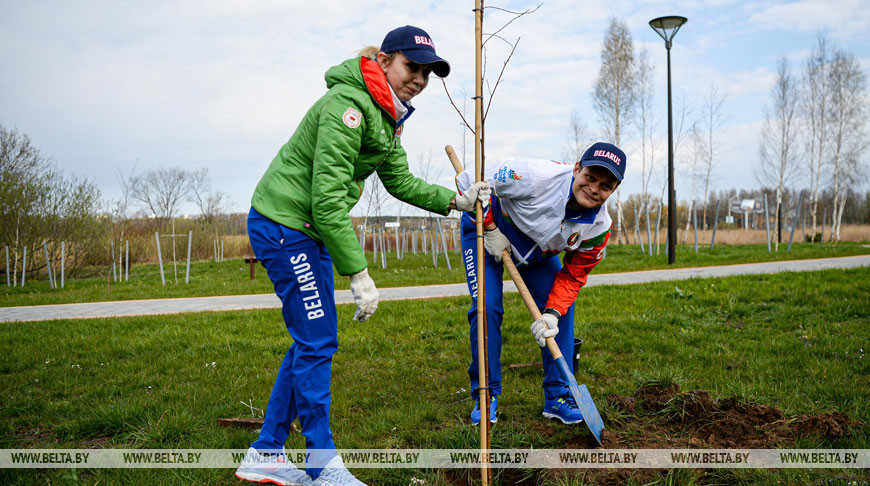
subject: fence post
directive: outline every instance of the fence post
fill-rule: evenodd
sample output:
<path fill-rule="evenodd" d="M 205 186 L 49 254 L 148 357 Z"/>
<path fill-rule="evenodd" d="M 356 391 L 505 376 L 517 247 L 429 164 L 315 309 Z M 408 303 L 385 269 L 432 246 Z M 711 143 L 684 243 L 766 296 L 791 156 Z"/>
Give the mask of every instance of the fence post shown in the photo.
<path fill-rule="evenodd" d="M 431 252 L 433 259 L 433 268 L 438 268 L 438 253 L 439 251 L 437 245 L 437 241 L 435 237 L 434 231 L 432 228 L 427 232 L 430 239 Z"/>
<path fill-rule="evenodd" d="M 189 283 L 190 265 L 191 256 L 192 234 L 192 230 L 190 230 L 188 234 L 187 260 L 185 280 L 185 283 Z"/>
<path fill-rule="evenodd" d="M 661 217 L 662 217 L 663 204 L 664 203 L 660 201 L 655 228 L 655 232 L 654 236 L 655 242 L 656 252 L 657 256 L 660 253 L 658 240 Z"/>
<path fill-rule="evenodd" d="M 165 287 L 165 278 L 162 260 L 162 257 L 160 241 L 159 232 L 155 232 L 155 235 L 157 248 L 159 267 L 162 285 Z"/>
<path fill-rule="evenodd" d="M 111 263 L 113 281 L 117 281 L 116 271 L 115 260 L 114 241 L 112 238 L 110 241 Z"/>
<path fill-rule="evenodd" d="M 380 237 L 381 251 L 381 258 L 382 268 L 385 269 L 387 268 L 387 260 L 386 258 L 388 251 L 386 247 L 386 242 L 385 229 L 381 227 L 380 232 Z"/>
<path fill-rule="evenodd" d="M 23 255 L 22 270 L 21 287 L 24 287 L 26 278 L 26 265 L 27 249 L 26 244 L 23 248 Z"/>
<path fill-rule="evenodd" d="M 9 254 L 9 248 L 7 244 L 5 247 L 6 273 L 7 287 L 11 287 L 10 269 Z"/>
<path fill-rule="evenodd" d="M 764 196 L 764 207 L 765 221 L 766 237 L 768 252 L 771 252 L 770 224 L 769 221 L 768 206 L 766 194 Z"/>
<path fill-rule="evenodd" d="M 635 214 L 635 228 L 636 236 L 638 239 L 640 245 L 641 253 L 645 253 L 644 243 L 643 242 L 639 227 L 640 222 L 639 217 L 639 213 L 636 204 L 633 209 Z"/>
<path fill-rule="evenodd" d="M 49 254 L 47 248 L 47 243 L 44 239 L 43 244 L 46 260 L 47 272 L 51 289 L 55 288 Z"/>
<path fill-rule="evenodd" d="M 795 217 L 794 217 L 787 248 L 787 251 L 790 251 L 791 249 L 793 238 L 798 220 L 800 216 L 803 194 L 802 190 L 799 195 L 799 199 L 797 207 L 795 211 Z"/>
<path fill-rule="evenodd" d="M 716 208 L 715 212 L 713 216 L 713 228 L 711 240 L 710 249 L 713 249 L 714 246 L 717 227 L 720 201 L 717 198 L 716 204 Z"/>
<path fill-rule="evenodd" d="M 452 270 L 445 238 L 444 233 L 440 224 L 440 219 L 436 219 L 437 227 L 444 253 L 446 262 L 447 264 L 448 270 Z"/>
<path fill-rule="evenodd" d="M 65 241 L 61 241 L 61 275 L 60 288 L 63 289 L 65 285 Z"/>
<path fill-rule="evenodd" d="M 129 240 L 125 240 L 125 281 L 129 281 Z"/>

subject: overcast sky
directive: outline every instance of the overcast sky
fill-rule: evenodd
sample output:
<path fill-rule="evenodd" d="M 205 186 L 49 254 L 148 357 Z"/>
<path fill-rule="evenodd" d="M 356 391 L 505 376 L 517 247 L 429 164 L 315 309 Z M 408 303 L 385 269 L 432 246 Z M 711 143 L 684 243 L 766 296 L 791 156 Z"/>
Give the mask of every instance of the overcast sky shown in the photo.
<path fill-rule="evenodd" d="M 208 167 L 215 187 L 229 194 L 232 210 L 246 212 L 254 186 L 281 145 L 287 140 L 310 105 L 326 91 L 322 74 L 366 45 L 379 45 L 386 31 L 405 24 L 419 25 L 431 34 L 439 55 L 451 62 L 452 71 L 446 82 L 455 100 L 473 94 L 473 1 L 406 2 L 402 1 L 34 1 L 0 1 L 0 123 L 25 133 L 67 173 L 93 179 L 107 199 L 120 196 L 116 172 L 174 166 L 192 169 Z M 819 32 L 857 57 L 866 74 L 870 61 L 870 8 L 865 0 L 739 2 L 727 0 L 667 1 L 553 0 L 507 27 L 500 35 L 521 42 L 496 93 L 487 121 L 487 156 L 490 163 L 513 156 L 559 159 L 565 150 L 571 111 L 577 110 L 593 135 L 601 133 L 590 95 L 599 69 L 602 40 L 611 16 L 626 21 L 637 49 L 646 48 L 655 67 L 659 172 L 664 174 L 667 151 L 666 49 L 647 21 L 662 15 L 681 15 L 690 19 L 673 41 L 672 70 L 675 100 L 682 99 L 699 115 L 702 98 L 713 82 L 728 95 L 722 108 L 726 123 L 718 135 L 723 151 L 715 173 L 715 189 L 759 187 L 753 173 L 758 157 L 758 133 L 780 55 L 787 55 L 795 69 L 800 69 Z M 402 137 L 414 171 L 420 172 L 420 161 L 432 160 L 441 183 L 452 186 L 451 170 L 443 151 L 444 144 L 463 145 L 460 121 L 434 75 L 427 89 L 413 101 L 417 108 Z M 639 191 L 639 142 L 636 134 L 623 144 L 630 160 L 622 197 Z M 503 42 L 492 41 L 488 57 L 491 83 L 505 57 Z M 484 32 L 500 26 L 511 16 L 487 9 Z M 690 181 L 680 173 L 678 159 L 677 198 L 688 199 Z M 492 5 L 517 10 L 536 6 L 535 1 L 501 1 Z M 663 177 L 652 182 L 660 188 Z"/>

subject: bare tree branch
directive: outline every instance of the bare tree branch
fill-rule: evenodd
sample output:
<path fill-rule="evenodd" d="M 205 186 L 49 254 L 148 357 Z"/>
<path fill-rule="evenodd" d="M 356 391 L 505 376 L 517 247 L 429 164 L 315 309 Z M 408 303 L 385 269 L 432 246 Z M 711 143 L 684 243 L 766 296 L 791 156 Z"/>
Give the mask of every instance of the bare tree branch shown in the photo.
<path fill-rule="evenodd" d="M 498 7 L 491 6 L 485 7 L 484 6 L 484 10 L 488 9 L 492 9 L 497 10 L 515 15 L 515 17 L 510 20 L 500 28 L 491 34 L 484 34 L 489 36 L 482 42 L 482 45 L 485 45 L 490 39 L 503 30 L 516 20 L 526 15 L 534 12 L 538 10 L 544 3 L 539 3 L 536 7 L 532 9 L 528 9 L 522 12 L 517 12 L 511 11 Z"/>
<path fill-rule="evenodd" d="M 451 105 L 456 111 L 467 128 L 474 134 L 474 129 L 470 126 L 463 113 L 458 108 L 454 102 L 450 93 L 443 78 L 439 78 L 441 81 L 445 91 L 447 95 Z"/>
<path fill-rule="evenodd" d="M 486 118 L 493 99 L 494 94 L 503 76 L 505 69 L 514 53 L 519 42 L 521 38 L 518 38 L 516 42 L 513 46 L 511 51 L 506 59 L 496 80 L 494 87 L 490 93 L 489 99 L 485 110 L 482 119 L 483 117 L 484 122 Z"/>

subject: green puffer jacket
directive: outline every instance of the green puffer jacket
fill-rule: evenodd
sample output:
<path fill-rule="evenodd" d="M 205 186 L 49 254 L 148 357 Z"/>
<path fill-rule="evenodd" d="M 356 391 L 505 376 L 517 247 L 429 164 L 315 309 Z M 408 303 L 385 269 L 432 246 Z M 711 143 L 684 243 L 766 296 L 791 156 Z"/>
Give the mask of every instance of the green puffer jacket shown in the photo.
<path fill-rule="evenodd" d="M 426 210 L 446 215 L 455 191 L 428 183 L 413 176 L 409 170 L 406 153 L 399 142 L 403 125 L 398 126 L 392 95 L 385 76 L 378 64 L 366 58 L 355 58 L 328 69 L 325 77 L 329 91 L 310 108 L 290 139 L 280 150 L 257 185 L 252 200 L 252 206 L 263 215 L 276 222 L 302 232 L 326 246 L 340 275 L 351 275 L 366 268 L 367 264 L 353 228 L 349 212 L 362 196 L 365 179 L 376 171 L 388 192 L 398 199 Z"/>

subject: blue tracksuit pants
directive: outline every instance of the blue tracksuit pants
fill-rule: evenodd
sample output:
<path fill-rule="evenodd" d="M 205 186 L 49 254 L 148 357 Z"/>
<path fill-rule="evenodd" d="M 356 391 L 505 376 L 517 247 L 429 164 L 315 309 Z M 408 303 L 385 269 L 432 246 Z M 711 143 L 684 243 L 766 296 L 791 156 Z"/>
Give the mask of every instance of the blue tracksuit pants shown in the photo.
<path fill-rule="evenodd" d="M 503 283 L 504 265 L 486 254 L 485 258 L 486 308 L 490 395 L 501 395 L 501 326 L 504 312 L 503 301 Z M 468 369 L 471 385 L 471 394 L 474 399 L 479 398 L 479 382 L 477 344 L 477 287 L 476 270 L 477 260 L 476 225 L 468 214 L 462 216 L 462 252 L 469 290 L 472 297 L 472 304 L 468 314 L 470 327 L 471 363 Z M 558 255 L 542 256 L 527 264 L 517 268 L 540 310 L 545 307 L 556 273 L 560 271 L 562 265 Z M 543 385 L 545 399 L 554 399 L 570 393 L 567 384 L 562 378 L 548 349 L 541 348 L 545 374 Z M 573 369 L 574 331 L 574 306 L 572 305 L 558 323 L 559 331 L 555 339 L 569 367 Z M 530 332 L 526 336 L 529 346 L 537 346 Z M 531 318 L 526 314 L 524 319 L 531 325 Z"/>
<path fill-rule="evenodd" d="M 331 362 L 338 345 L 332 261 L 325 247 L 302 233 L 274 222 L 252 208 L 248 217 L 248 232 L 253 251 L 265 267 L 283 306 L 282 311 L 285 324 L 294 341 L 282 362 L 266 409 L 264 422 L 259 437 L 251 446 L 259 450 L 281 450 L 289 434 L 291 424 L 298 415 L 307 448 L 321 450 L 310 457 L 306 470 L 311 477 L 316 478 L 327 461 L 333 457 L 335 446 L 329 424 Z"/>

